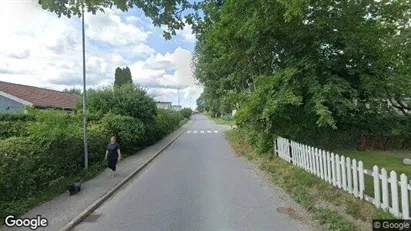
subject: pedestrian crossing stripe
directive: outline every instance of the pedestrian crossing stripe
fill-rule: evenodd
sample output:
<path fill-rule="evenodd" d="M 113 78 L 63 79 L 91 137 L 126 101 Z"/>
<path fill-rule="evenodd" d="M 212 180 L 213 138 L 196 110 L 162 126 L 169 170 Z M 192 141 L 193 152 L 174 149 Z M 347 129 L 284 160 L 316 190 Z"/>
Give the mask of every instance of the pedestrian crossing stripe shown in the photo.
<path fill-rule="evenodd" d="M 193 131 L 190 130 L 185 133 L 189 134 L 194 133 L 195 134 L 199 133 L 203 134 L 207 132 L 209 134 L 214 133 L 212 132 L 216 133 L 220 133 L 216 130 L 212 131 L 209 130 L 205 131 L 202 130 L 200 131 L 193 130 L 195 131 Z"/>

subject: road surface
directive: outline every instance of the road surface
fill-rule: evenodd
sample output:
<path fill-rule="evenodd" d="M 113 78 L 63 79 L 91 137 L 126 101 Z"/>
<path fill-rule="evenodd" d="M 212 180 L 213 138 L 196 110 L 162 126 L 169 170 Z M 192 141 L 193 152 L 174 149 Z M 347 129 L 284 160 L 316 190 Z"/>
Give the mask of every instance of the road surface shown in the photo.
<path fill-rule="evenodd" d="M 147 170 L 117 193 L 100 207 L 89 217 L 77 226 L 75 230 L 95 231 L 110 230 L 173 230 L 179 231 L 208 230 L 309 230 L 309 228 L 299 223 L 288 216 L 275 210 L 285 204 L 273 191 L 268 190 L 261 186 L 242 160 L 234 154 L 225 138 L 221 128 L 203 115 L 194 115 L 192 124 L 185 133 L 150 166 Z"/>

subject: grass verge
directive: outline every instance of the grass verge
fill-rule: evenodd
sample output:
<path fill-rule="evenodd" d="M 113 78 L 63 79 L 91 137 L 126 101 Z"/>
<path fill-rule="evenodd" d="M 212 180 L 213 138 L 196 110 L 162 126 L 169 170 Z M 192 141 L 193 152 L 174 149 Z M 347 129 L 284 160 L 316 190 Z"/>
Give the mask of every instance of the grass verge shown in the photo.
<path fill-rule="evenodd" d="M 207 114 L 207 117 L 215 122 L 216 124 L 223 125 L 235 126 L 236 125 L 235 120 L 227 120 L 220 118 L 214 118 Z"/>
<path fill-rule="evenodd" d="M 263 170 L 267 172 L 272 182 L 276 185 L 284 189 L 293 199 L 304 207 L 308 211 L 312 213 L 319 223 L 323 225 L 328 230 L 371 230 L 372 219 L 393 219 L 392 215 L 380 209 L 375 208 L 372 204 L 358 199 L 347 193 L 334 187 L 302 169 L 292 165 L 271 154 L 257 154 L 254 150 L 244 139 L 244 132 L 238 129 L 226 131 L 226 135 L 236 153 L 245 157 L 256 164 Z"/>

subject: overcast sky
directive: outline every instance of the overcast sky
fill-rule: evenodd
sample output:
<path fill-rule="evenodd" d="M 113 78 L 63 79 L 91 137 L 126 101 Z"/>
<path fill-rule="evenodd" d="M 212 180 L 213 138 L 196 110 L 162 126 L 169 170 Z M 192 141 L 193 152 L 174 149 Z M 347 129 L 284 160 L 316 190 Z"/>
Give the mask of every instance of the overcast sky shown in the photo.
<path fill-rule="evenodd" d="M 85 20 L 86 36 L 86 53 L 87 83 L 89 87 L 96 88 L 113 83 L 115 68 L 129 66 L 135 83 L 148 88 L 149 92 L 158 100 L 178 103 L 177 90 L 170 88 L 182 88 L 180 95 L 180 102 L 182 106 L 195 108 L 195 101 L 202 92 L 202 88 L 195 86 L 190 63 L 195 43 L 195 38 L 188 26 L 170 41 L 163 38 L 161 28 L 153 27 L 150 19 L 144 16 L 141 10 L 135 9 L 125 13 L 115 9 L 107 9 L 105 14 L 100 13 L 96 15 L 86 14 Z M 63 16 L 59 19 L 56 15 L 42 10 L 35 0 L 2 0 L 2 6 L 0 12 L 0 81 L 4 81 L 60 90 L 73 87 L 82 88 L 82 53 L 81 20 L 76 17 L 68 18 Z"/>

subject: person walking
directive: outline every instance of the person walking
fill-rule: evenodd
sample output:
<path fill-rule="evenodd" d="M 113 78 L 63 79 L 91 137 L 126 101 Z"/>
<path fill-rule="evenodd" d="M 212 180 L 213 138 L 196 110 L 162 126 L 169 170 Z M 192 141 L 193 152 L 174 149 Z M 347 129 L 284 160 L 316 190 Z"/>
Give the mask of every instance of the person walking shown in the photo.
<path fill-rule="evenodd" d="M 106 149 L 105 160 L 107 160 L 108 166 L 112 171 L 111 175 L 110 176 L 111 178 L 117 175 L 115 173 L 116 169 L 116 166 L 117 162 L 121 160 L 121 155 L 120 146 L 116 141 L 116 140 L 115 136 L 112 136 L 108 145 Z"/>

